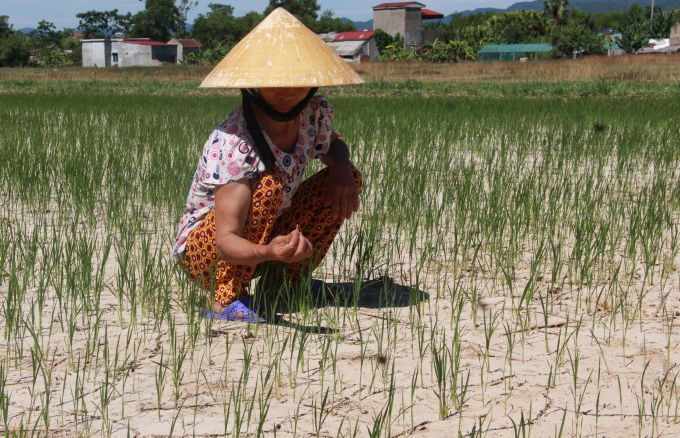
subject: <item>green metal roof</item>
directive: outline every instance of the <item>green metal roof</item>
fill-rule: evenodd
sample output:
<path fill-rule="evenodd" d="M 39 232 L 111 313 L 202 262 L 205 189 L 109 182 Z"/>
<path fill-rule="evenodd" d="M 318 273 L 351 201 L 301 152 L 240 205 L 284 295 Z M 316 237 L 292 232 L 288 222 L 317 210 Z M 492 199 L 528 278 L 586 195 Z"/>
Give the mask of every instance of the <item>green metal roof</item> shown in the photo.
<path fill-rule="evenodd" d="M 489 45 L 482 48 L 478 53 L 501 53 L 534 52 L 550 52 L 553 48 L 552 44 L 543 43 L 541 44 L 520 44 L 498 45 Z"/>

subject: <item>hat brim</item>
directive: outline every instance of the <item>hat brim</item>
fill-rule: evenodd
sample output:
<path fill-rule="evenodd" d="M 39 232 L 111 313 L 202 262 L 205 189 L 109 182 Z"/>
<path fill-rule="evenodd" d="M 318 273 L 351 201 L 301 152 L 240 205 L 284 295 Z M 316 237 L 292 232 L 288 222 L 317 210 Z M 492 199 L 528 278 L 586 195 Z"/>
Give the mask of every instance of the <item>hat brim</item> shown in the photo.
<path fill-rule="evenodd" d="M 224 88 L 228 89 L 296 87 L 304 88 L 358 85 L 365 82 L 353 68 L 322 40 L 291 14 L 279 7 L 238 43 L 201 83 L 200 88 Z"/>

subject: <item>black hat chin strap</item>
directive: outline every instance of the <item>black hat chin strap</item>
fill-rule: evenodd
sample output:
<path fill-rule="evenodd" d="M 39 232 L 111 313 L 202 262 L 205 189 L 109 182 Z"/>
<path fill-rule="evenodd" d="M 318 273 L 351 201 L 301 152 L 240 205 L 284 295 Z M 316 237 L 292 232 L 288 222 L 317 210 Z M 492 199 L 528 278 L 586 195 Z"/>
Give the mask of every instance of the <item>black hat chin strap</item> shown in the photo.
<path fill-rule="evenodd" d="M 269 105 L 255 89 L 242 89 L 241 92 L 245 99 L 246 95 L 252 103 L 253 103 L 259 108 L 270 118 L 278 122 L 288 122 L 295 119 L 303 111 L 319 88 L 311 88 L 305 98 L 296 105 L 288 112 L 284 113 L 277 111 Z"/>
<path fill-rule="evenodd" d="M 243 114 L 246 122 L 246 126 L 252 137 L 255 144 L 253 145 L 261 160 L 267 169 L 274 167 L 276 163 L 276 159 L 268 143 L 265 138 L 261 127 L 255 115 L 253 107 L 253 102 L 264 112 L 267 117 L 279 122 L 288 122 L 293 120 L 298 117 L 311 100 L 318 88 L 312 88 L 305 98 L 292 109 L 286 113 L 282 113 L 275 110 L 254 90 L 250 89 L 241 89 Z"/>

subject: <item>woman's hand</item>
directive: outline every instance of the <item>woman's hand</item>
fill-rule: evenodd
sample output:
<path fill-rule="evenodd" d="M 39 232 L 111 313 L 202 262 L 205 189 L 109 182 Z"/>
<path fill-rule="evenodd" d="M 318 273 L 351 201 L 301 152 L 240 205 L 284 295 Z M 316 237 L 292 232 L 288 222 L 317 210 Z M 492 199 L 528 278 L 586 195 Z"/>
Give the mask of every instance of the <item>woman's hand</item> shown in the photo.
<path fill-rule="evenodd" d="M 268 246 L 269 251 L 272 259 L 290 264 L 312 256 L 313 251 L 313 247 L 310 241 L 301 233 L 297 229 L 284 236 L 278 236 L 272 239 Z"/>
<path fill-rule="evenodd" d="M 333 214 L 333 219 L 338 219 L 345 220 L 351 218 L 352 214 L 358 211 L 359 204 L 357 188 L 351 168 L 351 162 L 347 160 L 340 162 L 336 162 L 330 168 L 327 183 L 326 194 L 324 204 L 326 207 L 330 206 Z"/>

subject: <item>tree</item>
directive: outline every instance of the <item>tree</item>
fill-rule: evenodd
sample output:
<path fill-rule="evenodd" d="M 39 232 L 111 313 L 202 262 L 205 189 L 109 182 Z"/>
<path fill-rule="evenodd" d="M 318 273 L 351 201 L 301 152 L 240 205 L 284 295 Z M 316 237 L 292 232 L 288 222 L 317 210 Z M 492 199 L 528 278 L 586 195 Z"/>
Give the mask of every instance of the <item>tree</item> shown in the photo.
<path fill-rule="evenodd" d="M 386 47 L 392 45 L 394 41 L 393 37 L 386 32 L 381 29 L 377 29 L 376 28 L 374 38 L 375 36 L 376 44 L 379 53 L 382 53 Z"/>
<path fill-rule="evenodd" d="M 113 33 L 121 32 L 128 33 L 131 31 L 132 23 L 131 24 L 132 15 L 129 13 L 125 15 L 119 15 L 117 8 L 110 11 L 90 11 L 76 14 L 76 17 L 79 18 L 79 28 L 84 35 L 90 38 L 104 38 Z"/>
<path fill-rule="evenodd" d="M 0 15 L 0 38 L 4 38 L 15 33 L 12 25 L 9 22 L 9 16 L 4 15 Z"/>
<path fill-rule="evenodd" d="M 636 53 L 646 45 L 649 39 L 641 27 L 632 25 L 622 31 L 622 37 L 618 40 L 618 44 L 626 53 Z"/>
<path fill-rule="evenodd" d="M 11 67 L 24 65 L 28 62 L 29 56 L 28 50 L 26 48 L 24 39 L 20 35 L 10 34 L 0 39 L 0 67 Z"/>
<path fill-rule="evenodd" d="M 181 18 L 179 9 L 175 5 L 174 0 L 145 0 L 145 9 L 132 16 L 132 36 L 142 38 L 146 37 L 156 41 L 168 41 L 174 33 L 178 32 Z"/>
<path fill-rule="evenodd" d="M 646 45 L 649 40 L 647 33 L 648 27 L 646 27 L 647 19 L 645 12 L 639 3 L 634 3 L 627 12 L 625 22 L 621 29 L 622 36 L 618 41 L 619 46 L 628 53 L 635 53 Z"/>
<path fill-rule="evenodd" d="M 627 27 L 631 25 L 642 27 L 644 23 L 649 17 L 645 14 L 645 11 L 639 3 L 635 2 L 630 7 L 627 13 L 626 12 L 624 27 Z"/>
<path fill-rule="evenodd" d="M 316 21 L 310 29 L 317 34 L 326 33 L 335 31 L 336 32 L 354 31 L 358 30 L 350 20 L 344 24 L 340 18 L 334 18 L 334 12 L 330 10 L 325 10 L 322 14 L 320 18 Z"/>
<path fill-rule="evenodd" d="M 379 60 L 384 61 L 404 61 L 417 60 L 416 53 L 414 50 L 405 50 L 404 37 L 397 33 L 393 38 L 393 43 L 385 47 L 379 56 Z"/>
<path fill-rule="evenodd" d="M 651 36 L 657 39 L 670 38 L 671 29 L 678 21 L 678 14 L 676 9 L 672 10 L 673 11 L 667 10 L 665 13 L 660 10 L 660 8 L 656 8 L 653 18 L 650 18 L 649 25 L 651 32 Z"/>
<path fill-rule="evenodd" d="M 612 12 L 600 13 L 587 14 L 592 17 L 596 30 L 601 31 L 605 29 L 620 29 L 625 20 L 625 13 L 621 9 Z M 572 12 L 573 15 L 573 9 Z"/>
<path fill-rule="evenodd" d="M 63 36 L 61 32 L 56 31 L 55 25 L 53 23 L 41 20 L 38 25 L 37 29 L 30 32 L 29 36 L 36 42 L 38 47 L 50 47 L 59 45 L 60 40 Z"/>
<path fill-rule="evenodd" d="M 550 35 L 550 42 L 553 46 L 553 56 L 558 58 L 567 57 L 572 57 L 577 53 L 584 55 L 602 55 L 606 54 L 605 43 L 605 38 L 594 33 L 588 27 L 581 23 L 573 21 L 565 25 L 552 28 Z"/>
<path fill-rule="evenodd" d="M 239 33 L 238 39 L 240 40 L 252 30 L 261 22 L 265 19 L 264 15 L 259 13 L 255 11 L 250 11 L 243 16 L 238 18 L 237 20 L 239 27 Z"/>
<path fill-rule="evenodd" d="M 25 38 L 22 33 L 15 34 L 13 27 L 9 22 L 9 17 L 5 15 L 0 15 L 0 67 L 11 67 L 25 65 L 28 61 L 29 55 L 25 43 Z"/>
<path fill-rule="evenodd" d="M 581 11 L 578 7 L 574 6 L 570 12 L 569 17 L 570 23 L 578 23 L 582 24 L 592 31 L 596 32 L 600 30 L 597 26 L 595 15 Z"/>
<path fill-rule="evenodd" d="M 240 26 L 233 14 L 234 8 L 229 5 L 210 3 L 208 6 L 210 10 L 206 15 L 200 14 L 194 21 L 192 32 L 192 36 L 199 41 L 206 47 L 214 47 L 218 44 L 235 44 L 240 38 Z"/>
<path fill-rule="evenodd" d="M 445 29 L 448 32 L 454 33 L 456 30 L 472 26 L 479 26 L 486 25 L 493 16 L 498 15 L 498 13 L 493 12 L 489 12 L 473 14 L 464 17 L 460 11 L 451 15 L 451 20 L 449 24 Z"/>
<path fill-rule="evenodd" d="M 436 40 L 432 43 L 426 43 L 419 49 L 423 50 L 422 60 L 437 62 L 452 61 L 457 62 L 462 59 L 465 60 L 472 60 L 476 59 L 476 54 L 471 46 L 465 41 L 450 40 L 448 44 L 443 41 Z"/>
<path fill-rule="evenodd" d="M 45 47 L 39 51 L 38 56 L 39 61 L 46 67 L 52 68 L 68 66 L 73 64 L 73 62 L 63 50 L 59 48 L 51 47 Z"/>
<path fill-rule="evenodd" d="M 519 10 L 512 12 L 506 12 L 492 16 L 487 23 L 492 33 L 497 34 L 500 44 L 516 44 L 534 42 L 544 42 L 548 32 L 548 24 L 544 15 L 537 11 L 533 10 Z"/>
<path fill-rule="evenodd" d="M 234 8 L 229 5 L 211 3 L 208 5 L 211 11 L 204 15 L 200 13 L 194 21 L 192 33 L 192 37 L 196 39 L 206 47 L 215 49 L 215 53 L 222 53 L 221 51 L 232 47 L 245 36 L 264 19 L 263 15 L 254 11 L 250 11 L 242 17 L 233 17 Z M 220 47 L 218 51 L 218 44 Z"/>
<path fill-rule="evenodd" d="M 553 18 L 554 24 L 557 27 L 562 19 L 567 11 L 565 7 L 569 6 L 570 2 L 569 0 L 543 0 L 544 13 L 549 16 Z"/>
<path fill-rule="evenodd" d="M 457 61 L 462 60 L 476 60 L 477 56 L 476 52 L 473 47 L 470 46 L 468 42 L 462 41 L 452 40 L 447 45 L 447 51 L 451 54 L 452 58 L 450 59 Z"/>
<path fill-rule="evenodd" d="M 220 43 L 216 43 L 215 45 L 199 52 L 193 52 L 187 55 L 187 57 L 183 61 L 189 64 L 195 64 L 207 66 L 216 64 L 222 60 L 229 52 L 234 45 L 223 45 Z"/>
<path fill-rule="evenodd" d="M 188 12 L 192 9 L 198 6 L 198 1 L 194 0 L 179 0 L 178 9 L 180 17 L 178 23 L 179 27 L 179 31 L 177 33 L 177 37 L 184 38 L 189 35 L 187 29 L 186 31 L 186 26 L 188 18 Z"/>
<path fill-rule="evenodd" d="M 263 15 L 267 16 L 277 8 L 282 7 L 306 24 L 312 21 L 316 21 L 318 17 L 317 13 L 321 7 L 317 4 L 317 0 L 269 0 L 269 4 L 265 10 Z"/>

